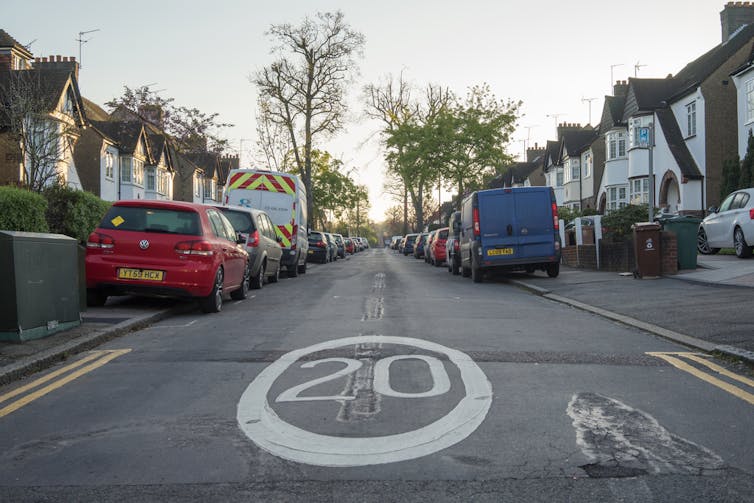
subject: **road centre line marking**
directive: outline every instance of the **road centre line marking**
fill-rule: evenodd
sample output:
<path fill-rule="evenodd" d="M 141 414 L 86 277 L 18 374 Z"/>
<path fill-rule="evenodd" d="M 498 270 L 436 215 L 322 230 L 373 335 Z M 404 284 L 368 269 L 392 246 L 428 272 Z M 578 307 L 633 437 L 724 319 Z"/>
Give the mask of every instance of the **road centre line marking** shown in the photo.
<path fill-rule="evenodd" d="M 125 354 L 131 351 L 130 349 L 104 351 L 97 355 L 100 359 L 66 376 L 61 379 L 38 390 L 8 405 L 0 410 L 0 418 L 1 418 L 17 410 L 39 398 L 100 367 L 116 358 Z M 28 389 L 37 386 L 47 381 L 37 380 L 30 384 Z M 59 370 L 67 371 L 80 365 L 74 364 Z"/>
<path fill-rule="evenodd" d="M 730 372 L 710 362 L 705 362 L 694 353 L 683 353 L 685 352 L 676 353 L 648 352 L 646 354 L 660 358 L 677 368 L 691 374 L 696 377 L 725 391 L 747 402 L 754 406 L 754 394 L 749 393 L 731 384 L 706 373 L 689 364 L 682 361 L 679 357 L 684 357 L 699 363 L 722 374 L 742 382 L 750 381 L 740 376 L 732 377 Z M 722 371 L 717 370 L 716 367 Z"/>

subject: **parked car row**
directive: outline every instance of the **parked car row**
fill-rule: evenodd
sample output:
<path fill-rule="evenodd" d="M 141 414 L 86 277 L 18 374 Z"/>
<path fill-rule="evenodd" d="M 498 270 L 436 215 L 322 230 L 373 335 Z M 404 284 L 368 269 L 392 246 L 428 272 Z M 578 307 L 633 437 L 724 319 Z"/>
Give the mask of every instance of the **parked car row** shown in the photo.
<path fill-rule="evenodd" d="M 312 262 L 326 263 L 333 262 L 350 254 L 353 254 L 365 250 L 369 246 L 366 238 L 358 237 L 345 237 L 340 234 L 336 234 L 319 231 L 310 231 L 308 234 L 308 241 L 309 245 L 307 261 Z"/>
<path fill-rule="evenodd" d="M 197 299 L 202 310 L 209 313 L 221 311 L 226 294 L 236 301 L 247 297 L 249 289 L 261 289 L 265 284 L 279 282 L 286 249 L 293 249 L 265 211 L 246 206 L 232 205 L 207 205 L 178 201 L 124 200 L 115 202 L 87 240 L 86 269 L 87 304 L 102 307 L 110 296 L 125 295 L 189 298 Z M 336 234 L 309 232 L 307 259 L 302 266 L 294 258 L 287 266 L 288 277 L 305 273 L 307 262 L 313 260 L 328 262 L 368 248 L 366 238 L 349 238 Z"/>
<path fill-rule="evenodd" d="M 409 234 L 404 237 L 402 242 L 398 246 L 398 251 L 407 256 L 411 254 L 417 259 L 423 259 L 427 263 L 438 267 L 447 261 L 446 243 L 449 233 L 449 227 L 437 229 L 425 233 Z"/>
<path fill-rule="evenodd" d="M 733 248 L 739 258 L 750 258 L 754 249 L 754 188 L 748 188 L 733 192 L 724 199 L 719 208 L 713 207 L 709 209 L 709 215 L 699 224 L 697 239 L 697 249 L 702 254 L 717 254 L 721 248 Z"/>

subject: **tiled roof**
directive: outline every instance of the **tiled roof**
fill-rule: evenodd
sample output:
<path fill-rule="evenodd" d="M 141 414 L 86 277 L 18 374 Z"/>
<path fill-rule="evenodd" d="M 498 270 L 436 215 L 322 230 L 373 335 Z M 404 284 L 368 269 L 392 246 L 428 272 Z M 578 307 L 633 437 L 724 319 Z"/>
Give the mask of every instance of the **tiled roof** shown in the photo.
<path fill-rule="evenodd" d="M 211 152 L 204 153 L 199 153 L 183 154 L 196 165 L 203 169 L 207 178 L 212 178 L 216 176 L 219 180 L 219 155 Z"/>
<path fill-rule="evenodd" d="M 597 138 L 600 133 L 596 130 L 590 130 L 568 131 L 564 133 L 563 140 L 565 149 L 569 155 L 577 155 L 590 146 Z"/>
<path fill-rule="evenodd" d="M 75 96 L 77 107 L 81 112 L 76 118 L 77 122 L 83 119 L 83 104 L 79 95 L 76 80 L 72 73 L 68 70 L 52 69 L 41 70 L 37 69 L 30 69 L 26 70 L 8 70 L 0 71 L 0 90 L 10 88 L 12 79 L 16 79 L 21 85 L 28 86 L 34 93 L 38 92 L 43 106 L 48 112 L 52 112 L 57 105 L 61 97 L 66 90 L 68 83 L 72 81 L 72 86 Z"/>
<path fill-rule="evenodd" d="M 613 128 L 623 124 L 623 116 L 626 100 L 626 96 L 605 96 L 605 99 L 601 121 L 599 129 L 601 134 L 603 134 Z"/>
<path fill-rule="evenodd" d="M 0 28 L 0 48 L 14 48 L 19 51 L 23 53 L 25 57 L 31 58 L 33 55 L 26 47 L 21 44 L 11 36 L 4 30 Z"/>
<path fill-rule="evenodd" d="M 727 41 L 715 47 L 695 60 L 689 63 L 672 78 L 676 83 L 676 92 L 682 91 L 686 88 L 700 83 L 705 80 L 723 64 L 745 45 L 750 44 L 754 35 L 754 23 L 744 27 L 734 36 Z"/>
<path fill-rule="evenodd" d="M 86 117 L 90 120 L 105 121 L 109 119 L 107 112 L 98 105 L 90 100 L 86 98 L 82 97 L 82 100 Z"/>
<path fill-rule="evenodd" d="M 656 111 L 659 123 L 669 147 L 684 177 L 691 179 L 702 179 L 703 177 L 696 163 L 690 153 L 684 140 L 682 133 L 674 116 L 672 110 L 665 108 Z"/>
<path fill-rule="evenodd" d="M 132 154 L 135 150 L 142 133 L 143 129 L 142 125 L 137 122 L 115 121 L 91 121 L 91 125 L 99 131 L 105 136 L 116 142 L 123 153 Z"/>

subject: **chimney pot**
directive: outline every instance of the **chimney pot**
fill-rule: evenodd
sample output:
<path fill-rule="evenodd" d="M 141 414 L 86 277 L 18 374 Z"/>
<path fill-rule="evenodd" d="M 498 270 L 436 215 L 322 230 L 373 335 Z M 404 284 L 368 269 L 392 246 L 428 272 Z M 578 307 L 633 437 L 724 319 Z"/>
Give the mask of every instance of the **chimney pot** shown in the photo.
<path fill-rule="evenodd" d="M 62 60 L 62 56 L 60 55 L 56 55 L 56 60 L 57 62 L 61 62 Z"/>

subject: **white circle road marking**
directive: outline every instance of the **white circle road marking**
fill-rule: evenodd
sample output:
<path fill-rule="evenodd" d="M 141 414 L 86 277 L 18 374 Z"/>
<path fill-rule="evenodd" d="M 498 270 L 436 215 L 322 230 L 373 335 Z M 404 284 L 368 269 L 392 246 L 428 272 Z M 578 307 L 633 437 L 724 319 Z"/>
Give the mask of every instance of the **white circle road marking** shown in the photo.
<path fill-rule="evenodd" d="M 287 353 L 267 367 L 253 380 L 242 395 L 238 405 L 237 418 L 241 430 L 261 448 L 272 454 L 292 461 L 321 466 L 346 467 L 390 463 L 421 457 L 441 450 L 457 443 L 469 436 L 483 422 L 490 408 L 492 399 L 492 387 L 485 374 L 466 353 L 431 342 L 407 337 L 367 335 L 327 341 Z M 459 369 L 466 393 L 453 410 L 433 423 L 413 431 L 386 436 L 351 438 L 323 435 L 310 432 L 290 424 L 279 417 L 267 401 L 267 394 L 274 382 L 293 364 L 305 355 L 350 345 L 357 345 L 365 343 L 405 345 L 444 354 Z"/>

